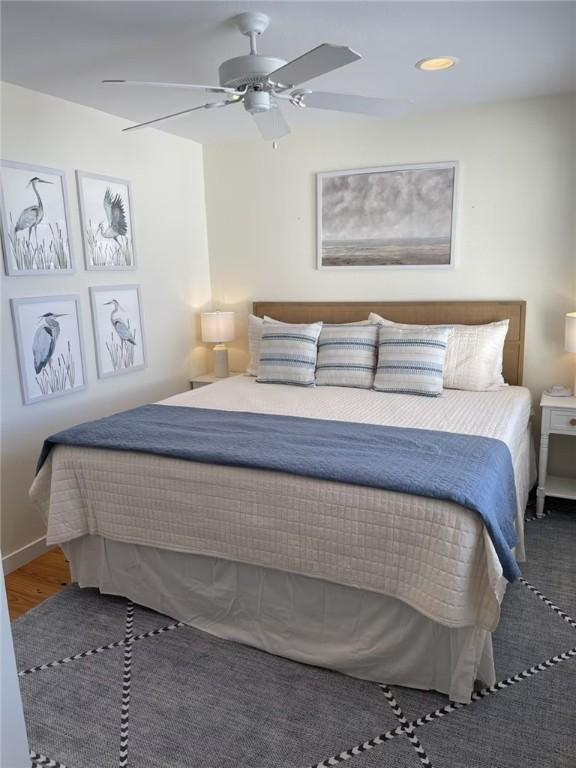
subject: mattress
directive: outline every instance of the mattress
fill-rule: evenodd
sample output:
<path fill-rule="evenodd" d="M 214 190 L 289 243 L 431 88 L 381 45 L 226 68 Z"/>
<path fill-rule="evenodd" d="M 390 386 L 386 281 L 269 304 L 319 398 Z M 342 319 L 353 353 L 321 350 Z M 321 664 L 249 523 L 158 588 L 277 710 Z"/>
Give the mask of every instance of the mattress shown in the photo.
<path fill-rule="evenodd" d="M 32 486 L 31 495 L 47 520 L 48 544 L 59 544 L 89 534 L 116 541 L 204 555 L 286 571 L 395 597 L 446 627 L 479 627 L 491 631 L 496 627 L 505 583 L 496 553 L 478 515 L 453 503 L 270 471 L 200 464 L 144 454 L 59 446 L 54 449 Z M 522 515 L 529 486 L 530 446 L 528 431 L 530 400 L 528 389 L 510 386 L 495 392 L 446 391 L 440 399 L 432 399 L 334 387 L 302 388 L 257 383 L 251 377 L 239 376 L 165 400 L 162 404 L 288 415 L 475 434 L 500 439 L 508 445 L 512 456 L 518 499 L 519 557 L 523 554 Z"/>

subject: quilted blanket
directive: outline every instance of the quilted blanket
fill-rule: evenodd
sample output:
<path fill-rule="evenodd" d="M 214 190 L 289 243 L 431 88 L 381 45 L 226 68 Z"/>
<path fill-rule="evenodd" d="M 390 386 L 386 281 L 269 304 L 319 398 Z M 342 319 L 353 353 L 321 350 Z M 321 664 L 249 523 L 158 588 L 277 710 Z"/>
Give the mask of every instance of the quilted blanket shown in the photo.
<path fill-rule="evenodd" d="M 267 470 L 202 463 L 146 453 L 57 445 L 50 453 L 32 485 L 30 496 L 47 524 L 47 544 L 56 545 L 87 535 L 149 547 L 160 557 L 162 550 L 198 554 L 296 573 L 398 598 L 429 618 L 448 627 L 478 627 L 491 631 L 497 626 L 505 583 L 496 551 L 479 514 L 453 502 L 370 487 Z M 531 401 L 529 391 L 518 386 L 482 393 L 451 390 L 435 400 L 338 387 L 305 388 L 257 384 L 252 378 L 240 376 L 163 400 L 162 405 L 174 408 L 197 408 L 271 414 L 492 437 L 505 443 L 512 454 L 518 504 L 516 520 L 518 561 L 523 559 L 523 513 L 533 478 L 529 424 Z"/>
<path fill-rule="evenodd" d="M 513 466 L 509 448 L 501 441 L 493 438 L 436 431 L 243 412 L 232 412 L 212 409 L 177 407 L 151 404 L 71 428 L 51 436 L 45 442 L 38 464 L 40 470 L 54 444 L 145 453 L 211 464 L 269 470 L 451 501 L 474 511 L 480 515 L 493 542 L 506 578 L 511 581 L 518 577 L 519 569 L 512 551 L 516 543 L 514 524 L 517 505 Z"/>

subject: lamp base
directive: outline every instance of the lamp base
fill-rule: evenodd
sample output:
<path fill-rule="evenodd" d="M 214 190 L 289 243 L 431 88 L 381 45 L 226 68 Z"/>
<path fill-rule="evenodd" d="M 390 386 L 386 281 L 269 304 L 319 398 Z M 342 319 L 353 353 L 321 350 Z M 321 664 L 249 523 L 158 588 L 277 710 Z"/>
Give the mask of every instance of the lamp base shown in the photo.
<path fill-rule="evenodd" d="M 214 373 L 215 377 L 220 378 L 228 377 L 229 373 L 228 354 L 227 348 L 222 344 L 217 344 L 214 348 L 213 353 Z"/>

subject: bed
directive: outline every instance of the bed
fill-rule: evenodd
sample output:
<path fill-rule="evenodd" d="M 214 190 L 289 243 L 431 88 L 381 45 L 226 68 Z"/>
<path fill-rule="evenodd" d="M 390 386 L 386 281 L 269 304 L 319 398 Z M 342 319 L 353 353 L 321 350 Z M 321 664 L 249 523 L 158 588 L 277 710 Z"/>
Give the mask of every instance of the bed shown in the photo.
<path fill-rule="evenodd" d="M 123 596 L 208 632 L 303 662 L 329 667 L 361 678 L 444 692 L 454 701 L 468 701 L 476 679 L 491 685 L 495 679 L 491 635 L 498 623 L 506 582 L 491 540 L 477 514 L 453 502 L 265 470 L 191 462 L 163 456 L 60 445 L 52 451 L 30 490 L 47 522 L 49 544 L 61 544 L 70 560 L 73 579 L 81 585 Z M 239 376 L 162 401 L 168 406 L 281 415 L 397 427 L 410 427 L 497 438 L 509 446 L 517 495 L 517 559 L 523 560 L 523 512 L 532 477 L 529 392 L 520 386 L 525 305 L 521 302 L 477 302 L 451 304 L 258 304 L 254 312 L 290 322 L 323 319 L 332 322 L 360 320 L 373 310 L 404 322 L 482 322 L 511 318 L 505 349 L 504 376 L 511 386 L 490 393 L 447 390 L 438 400 L 337 387 L 300 388 L 256 383 L 252 377 Z"/>

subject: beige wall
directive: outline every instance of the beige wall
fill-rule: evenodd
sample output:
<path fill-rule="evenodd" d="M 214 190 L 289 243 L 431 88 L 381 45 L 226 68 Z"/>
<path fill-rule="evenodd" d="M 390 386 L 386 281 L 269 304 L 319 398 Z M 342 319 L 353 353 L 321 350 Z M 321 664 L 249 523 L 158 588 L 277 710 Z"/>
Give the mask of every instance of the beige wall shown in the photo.
<path fill-rule="evenodd" d="M 576 247 L 574 243 L 575 98 L 566 96 L 513 102 L 394 120 L 359 122 L 316 133 L 296 133 L 280 142 L 277 150 L 261 141 L 207 145 L 204 150 L 209 241 L 213 299 L 221 308 L 234 308 L 245 314 L 252 299 L 368 300 L 481 299 L 518 298 L 528 301 L 525 367 L 525 382 L 537 399 L 542 389 L 553 382 L 571 385 L 574 363 L 563 349 L 563 312 L 576 309 Z M 319 271 L 315 269 L 315 172 L 402 163 L 456 160 L 460 162 L 460 198 L 458 208 L 457 267 L 450 271 Z M 245 338 L 238 339 L 232 364 L 240 368 L 245 362 Z M 574 455 L 564 451 L 563 462 L 575 468 Z"/>
<path fill-rule="evenodd" d="M 571 364 L 562 350 L 563 313 L 574 306 L 575 254 L 573 243 L 574 181 L 572 173 L 575 135 L 573 98 L 558 97 L 516 102 L 394 120 L 360 122 L 317 133 L 297 133 L 281 141 L 276 151 L 262 141 L 207 145 L 204 150 L 210 256 L 213 296 L 220 305 L 246 308 L 252 299 L 471 299 L 522 298 L 528 300 L 528 336 L 526 350 L 526 383 L 536 391 L 553 381 L 570 382 Z M 319 271 L 315 269 L 315 172 L 413 162 L 432 162 L 458 159 L 460 166 L 460 199 L 458 209 L 457 267 L 450 271 Z"/>
<path fill-rule="evenodd" d="M 559 97 L 501 104 L 395 120 L 359 122 L 319 133 L 295 134 L 281 141 L 276 151 L 262 141 L 207 145 L 204 150 L 210 256 L 213 298 L 218 304 L 246 309 L 252 299 L 331 299 L 338 300 L 481 299 L 520 298 L 528 301 L 525 382 L 535 393 L 552 382 L 570 383 L 572 367 L 568 356 L 563 353 L 563 313 L 576 307 L 575 283 L 576 261 L 573 241 L 574 181 L 572 173 L 575 135 L 573 99 Z M 414 162 L 447 161 L 460 161 L 460 199 L 458 207 L 457 267 L 449 271 L 319 271 L 315 269 L 315 172 Z M 242 339 L 236 355 L 237 364 L 244 360 Z"/>
<path fill-rule="evenodd" d="M 195 310 L 208 304 L 210 296 L 202 156 L 201 145 L 153 130 L 124 135 L 120 131 L 127 123 L 109 115 L 45 95 L 6 84 L 2 89 L 1 158 L 60 168 L 66 170 L 70 208 L 72 244 L 76 273 L 70 276 L 30 277 L 2 277 L 2 555 L 6 555 L 44 535 L 44 525 L 27 500 L 27 491 L 33 477 L 34 465 L 44 437 L 69 425 L 167 396 L 188 387 L 188 374 L 202 372 L 206 365 L 204 349 L 195 345 Z M 88 385 L 85 391 L 28 406 L 22 405 L 8 298 L 67 293 L 80 293 Z M 131 272 L 88 272 L 84 269 L 74 174 L 75 168 L 132 180 L 138 270 Z M 97 379 L 88 286 L 136 283 L 141 285 L 148 363 L 146 370 L 104 380 Z"/>

